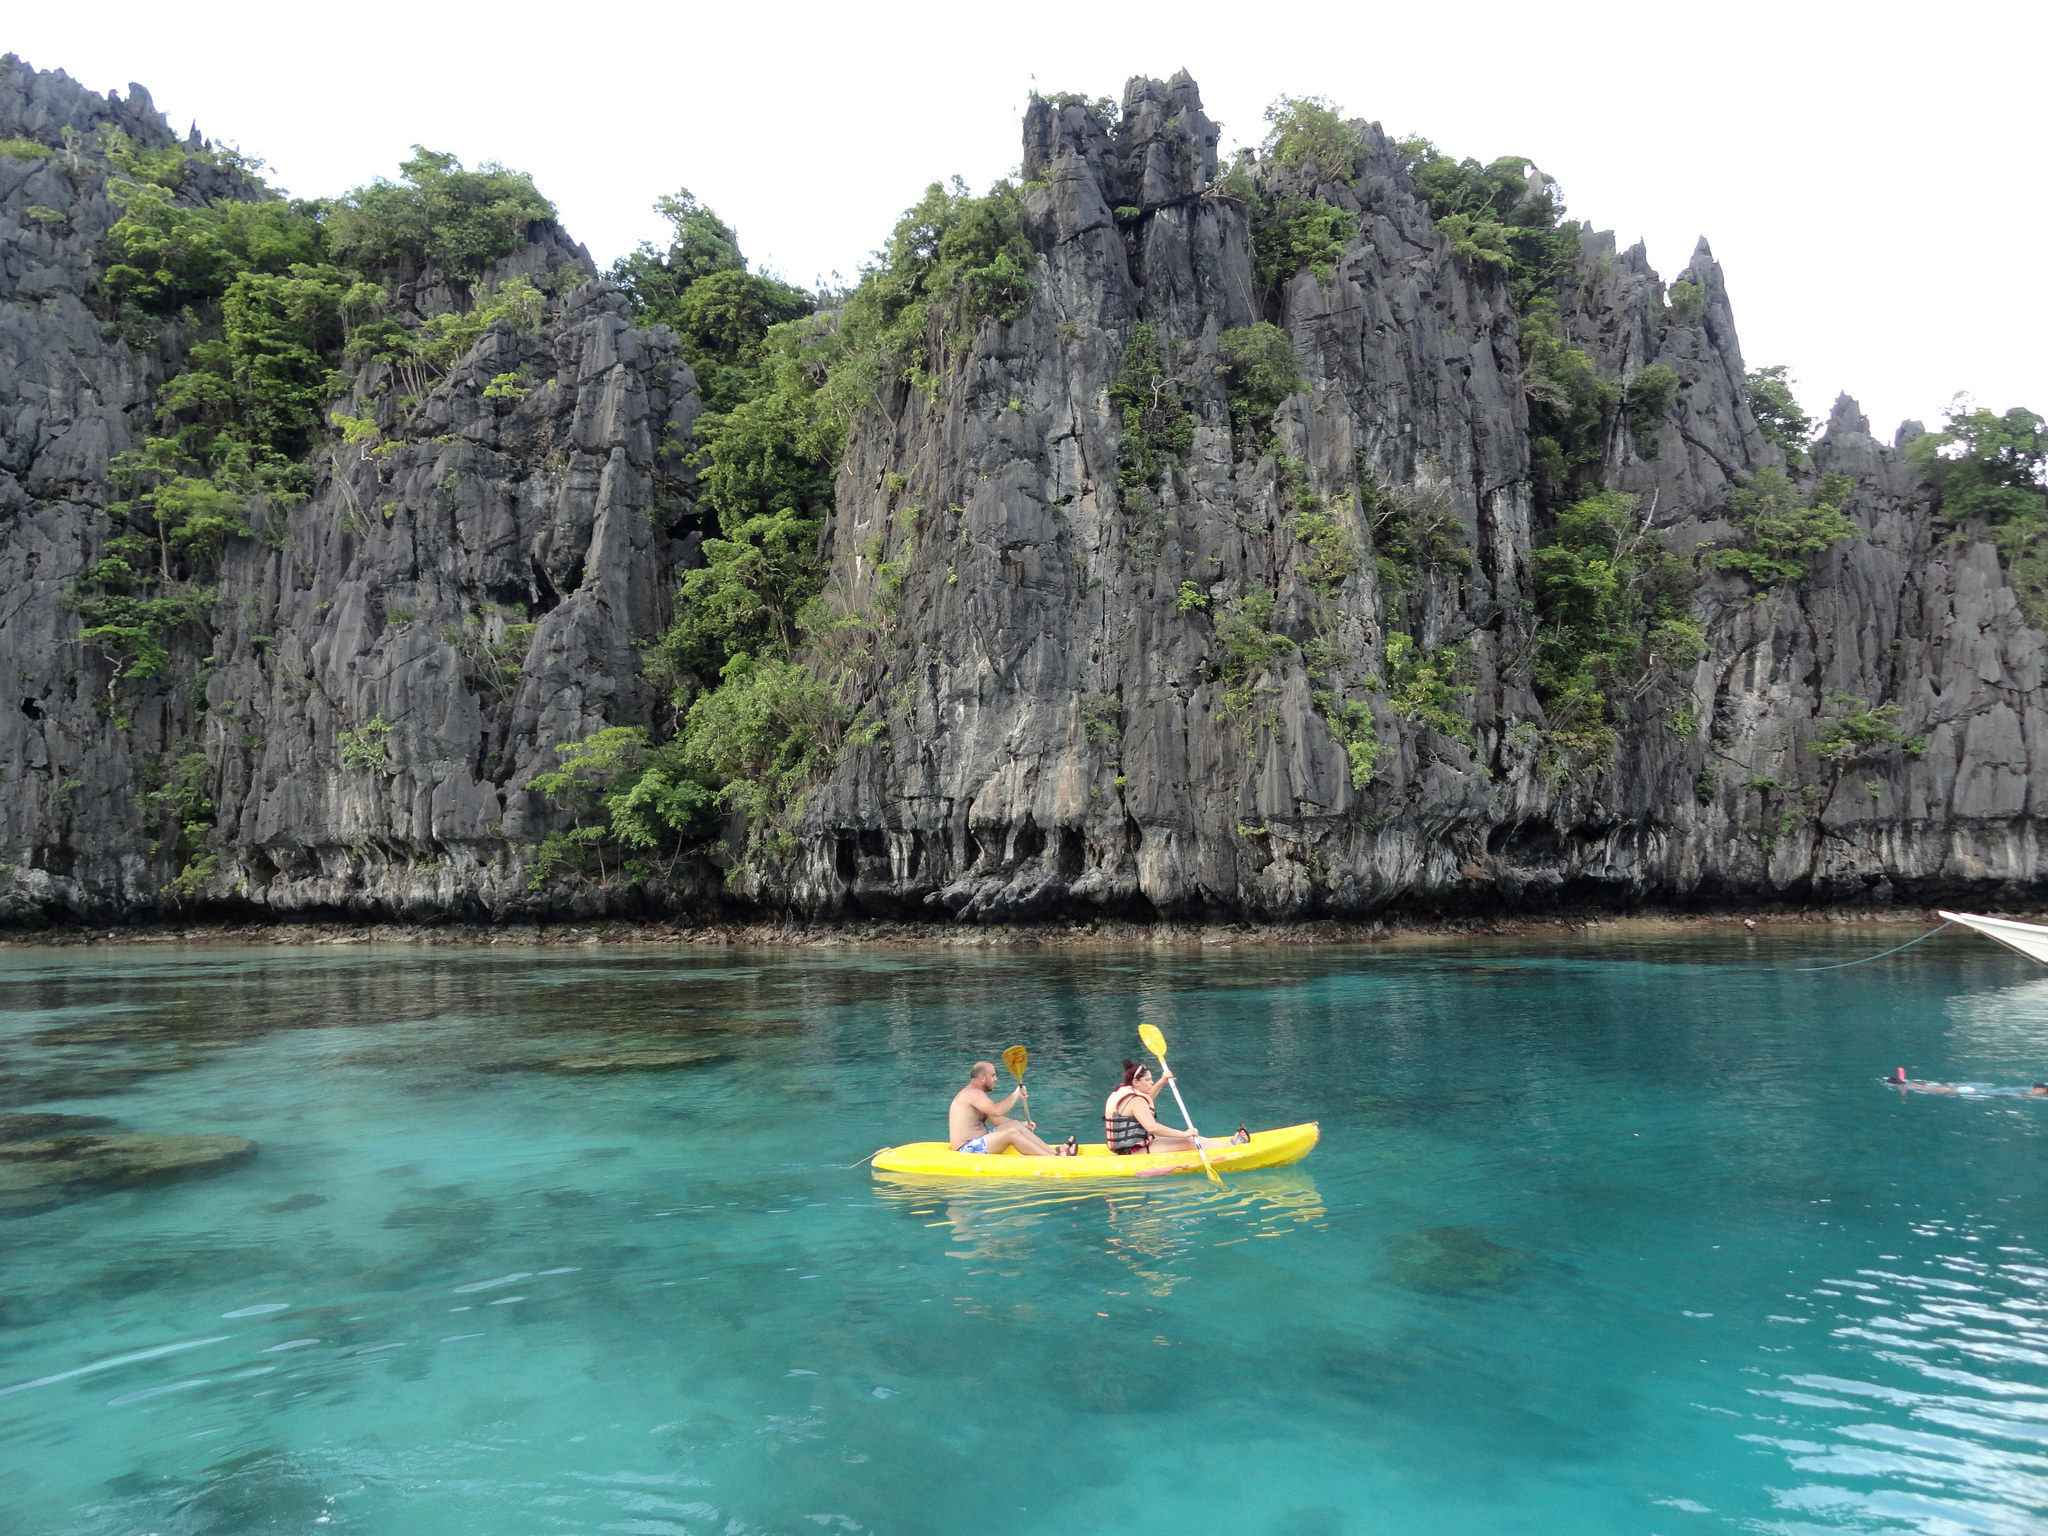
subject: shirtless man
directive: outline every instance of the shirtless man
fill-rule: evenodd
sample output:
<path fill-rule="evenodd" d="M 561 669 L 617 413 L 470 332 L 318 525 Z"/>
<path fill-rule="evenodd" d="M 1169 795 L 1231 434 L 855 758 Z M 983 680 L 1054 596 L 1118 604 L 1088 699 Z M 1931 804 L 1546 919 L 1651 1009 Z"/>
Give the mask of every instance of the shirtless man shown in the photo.
<path fill-rule="evenodd" d="M 998 1079 L 994 1064 L 984 1061 L 973 1064 L 968 1084 L 954 1096 L 949 1107 L 949 1143 L 955 1151 L 969 1153 L 998 1153 L 1013 1146 L 1021 1155 L 1038 1156 L 1074 1155 L 1075 1138 L 1070 1137 L 1064 1147 L 1052 1148 L 1035 1135 L 1035 1123 L 1008 1119 L 1006 1112 L 1021 1098 L 1028 1098 L 1021 1086 L 999 1102 L 989 1096 Z"/>

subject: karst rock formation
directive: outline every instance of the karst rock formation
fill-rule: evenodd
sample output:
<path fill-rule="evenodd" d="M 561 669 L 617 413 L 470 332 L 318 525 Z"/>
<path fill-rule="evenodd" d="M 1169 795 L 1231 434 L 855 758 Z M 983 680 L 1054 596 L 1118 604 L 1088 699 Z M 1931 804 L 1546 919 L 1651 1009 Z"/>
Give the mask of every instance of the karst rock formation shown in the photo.
<path fill-rule="evenodd" d="M 886 384 L 851 427 L 820 552 L 846 601 L 891 588 L 859 711 L 880 726 L 841 747 L 771 850 L 739 860 L 740 829 L 656 879 L 532 882 L 534 845 L 566 818 L 525 786 L 569 744 L 612 724 L 663 728 L 663 700 L 644 663 L 705 536 L 686 452 L 700 391 L 667 328 L 645 327 L 569 236 L 546 225 L 486 278 L 527 274 L 547 297 L 536 334 L 493 325 L 402 423 L 352 385 L 396 448 L 321 447 L 305 501 L 261 510 L 221 554 L 210 621 L 179 634 L 166 672 L 119 685 L 69 599 L 109 535 L 109 460 L 137 447 L 188 343 L 175 322 L 138 348 L 92 308 L 115 203 L 91 154 L 0 160 L 0 919 L 17 924 L 197 913 L 491 919 L 714 911 L 995 922 L 1075 915 L 1283 920 L 1547 906 L 2032 899 L 2044 889 L 2032 794 L 2043 787 L 2042 648 L 1990 541 L 1953 537 L 1899 451 L 1916 423 L 1885 444 L 1845 396 L 1811 450 L 1812 469 L 1850 476 L 1856 537 L 1817 556 L 1805 578 L 1761 589 L 1702 560 L 1690 601 L 1707 653 L 1629 697 L 1611 765 L 1571 773 L 1546 760 L 1528 660 L 1537 636 L 1530 553 L 1542 539 L 1517 312 L 1501 277 L 1455 258 L 1389 139 L 1369 124 L 1350 181 L 1262 165 L 1267 194 L 1312 193 L 1357 219 L 1340 260 L 1260 293 L 1245 209 L 1218 189 L 1217 133 L 1188 76 L 1130 82 L 1113 126 L 1079 102 L 1034 99 L 1024 122 L 1023 176 L 1036 290 L 1016 320 L 985 319 L 930 389 Z M 1732 539 L 1727 497 L 1747 477 L 1785 461 L 1751 416 L 1733 313 L 1705 241 L 1682 276 L 1705 301 L 1675 309 L 1642 252 L 1589 233 L 1560 304 L 1567 337 L 1618 382 L 1661 364 L 1678 376 L 1670 408 L 1646 435 L 1616 417 L 1593 483 L 1626 493 L 1679 556 Z M 1117 372 L 1135 327 L 1150 326 L 1193 415 L 1192 441 L 1155 487 L 1121 484 Z M 0 70 L 0 139 L 113 125 L 145 147 L 182 142 L 139 88 L 104 97 L 10 59 Z M 1268 452 L 1233 437 L 1219 338 L 1264 319 L 1286 332 L 1307 388 L 1279 406 Z M 1390 592 L 1359 492 L 1363 479 L 1449 510 L 1468 556 Z M 143 799 L 164 762 L 203 752 L 215 865 L 183 890 Z M 1420 655 L 1459 645 L 1470 745 L 1390 706 L 1387 635 L 1398 629 Z M 1924 749 L 1827 758 L 1812 747 L 1832 699 L 1889 705 Z M 1280 646 L 1249 689 L 1228 675 L 1219 631 L 1237 593 L 1269 591 Z M 1290 521 L 1306 486 L 1366 554 L 1333 583 Z M 1362 786 L 1319 694 L 1335 675 L 1385 748 Z M 424 317 L 466 301 L 431 267 L 393 278 L 403 306 Z M 479 605 L 517 603 L 532 629 L 475 629 Z M 181 197 L 241 196 L 229 169 L 180 190 Z M 515 367 L 542 382 L 521 399 L 484 392 Z M 343 750 L 379 721 L 373 770 Z"/>

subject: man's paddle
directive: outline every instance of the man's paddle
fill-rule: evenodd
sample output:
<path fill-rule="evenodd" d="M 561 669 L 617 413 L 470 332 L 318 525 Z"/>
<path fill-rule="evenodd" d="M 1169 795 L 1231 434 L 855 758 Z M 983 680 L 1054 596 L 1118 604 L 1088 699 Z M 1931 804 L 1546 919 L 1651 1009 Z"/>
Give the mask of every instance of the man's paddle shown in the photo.
<path fill-rule="evenodd" d="M 1146 1023 L 1140 1026 L 1140 1035 L 1145 1047 L 1159 1059 L 1162 1076 L 1166 1077 L 1185 1121 L 1192 1132 L 1192 1118 L 1187 1109 L 1176 1080 L 1168 1071 L 1166 1062 L 1167 1046 L 1163 1034 L 1156 1026 Z M 1196 1149 L 1209 1180 L 1219 1188 L 1225 1187 L 1219 1175 L 1210 1163 L 1198 1137 L 1195 1137 Z"/>
<path fill-rule="evenodd" d="M 1021 1091 L 1023 1085 L 1023 1078 L 1028 1065 L 1028 1051 L 1023 1045 L 1016 1045 L 1004 1050 L 1002 1057 L 1003 1064 L 1017 1082 Z M 1024 1118 L 1028 1119 L 1028 1113 Z"/>

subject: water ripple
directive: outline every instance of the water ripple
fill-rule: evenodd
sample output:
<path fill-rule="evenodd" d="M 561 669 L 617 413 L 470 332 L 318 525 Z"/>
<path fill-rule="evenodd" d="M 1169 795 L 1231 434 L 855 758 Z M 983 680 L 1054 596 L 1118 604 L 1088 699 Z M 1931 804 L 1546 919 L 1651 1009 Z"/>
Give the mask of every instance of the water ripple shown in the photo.
<path fill-rule="evenodd" d="M 1843 1365 L 1860 1359 L 1866 1373 L 1794 1372 L 1780 1378 L 1789 1389 L 1759 1393 L 1809 1414 L 1803 1435 L 1749 1434 L 1743 1439 L 1783 1454 L 1787 1466 L 1825 1481 L 1773 1492 L 1780 1507 L 1832 1522 L 1825 1529 L 1904 1529 L 1940 1536 L 2039 1533 L 2048 1502 L 2048 1379 L 1984 1375 L 1972 1362 L 2048 1368 L 2047 1340 L 2029 1315 L 2048 1278 L 2036 1266 L 1936 1255 L 1936 1267 L 1969 1270 L 1976 1278 L 1970 1283 L 1919 1270 L 1860 1268 L 1858 1280 L 1828 1279 L 1812 1291 L 1817 1311 L 1852 1304 L 1883 1309 L 1830 1331 Z M 1859 1402 L 1902 1411 L 1903 1422 L 1856 1418 Z M 1782 1522 L 1769 1528 L 1790 1532 L 1822 1528 Z"/>

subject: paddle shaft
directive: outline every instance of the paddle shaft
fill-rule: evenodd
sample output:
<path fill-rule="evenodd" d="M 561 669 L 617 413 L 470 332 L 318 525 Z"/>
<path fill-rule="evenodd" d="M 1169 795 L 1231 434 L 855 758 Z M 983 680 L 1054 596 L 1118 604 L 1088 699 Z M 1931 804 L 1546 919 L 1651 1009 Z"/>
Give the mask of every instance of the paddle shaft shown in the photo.
<path fill-rule="evenodd" d="M 1167 1066 L 1166 1058 L 1162 1053 L 1160 1057 L 1161 1071 L 1167 1075 L 1168 1084 L 1172 1089 L 1177 1105 L 1180 1109 L 1206 1173 L 1211 1180 L 1220 1184 L 1220 1179 L 1209 1162 L 1199 1136 L 1194 1133 L 1191 1115 L 1188 1111 L 1178 1086 L 1177 1078 L 1173 1076 Z"/>
<path fill-rule="evenodd" d="M 1024 1074 L 1028 1067 L 1028 1056 L 1024 1047 L 1020 1045 L 1006 1050 L 1003 1054 L 1004 1067 L 1011 1072 L 1019 1093 L 1023 1099 L 1028 1119 L 1028 1094 L 1024 1088 Z"/>

